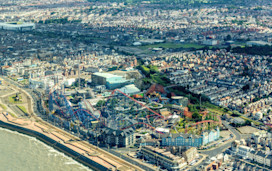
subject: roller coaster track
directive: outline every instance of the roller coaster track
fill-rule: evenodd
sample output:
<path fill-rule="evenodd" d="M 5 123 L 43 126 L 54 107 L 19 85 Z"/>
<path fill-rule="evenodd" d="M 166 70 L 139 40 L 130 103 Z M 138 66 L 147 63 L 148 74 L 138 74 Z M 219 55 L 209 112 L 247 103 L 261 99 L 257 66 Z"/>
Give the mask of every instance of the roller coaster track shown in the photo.
<path fill-rule="evenodd" d="M 84 111 L 85 112 L 91 116 L 98 121 L 99 121 L 105 126 L 106 126 L 104 122 L 98 118 L 89 111 L 85 109 L 81 108 L 78 109 L 74 112 L 75 114 L 80 111 Z"/>
<path fill-rule="evenodd" d="M 90 109 L 89 111 L 85 109 L 83 110 L 85 111 L 91 115 L 97 120 L 99 118 L 97 118 L 92 114 L 91 113 Z M 88 104 L 92 107 L 93 113 L 95 110 L 91 104 L 90 103 Z M 84 101 L 84 102 L 87 108 L 87 104 L 85 100 Z M 101 114 L 100 112 L 100 116 L 101 118 Z M 99 120 L 101 121 L 100 118 Z"/>
<path fill-rule="evenodd" d="M 190 126 L 189 130 L 186 128 L 185 129 L 185 133 L 186 133 L 190 130 L 194 127 L 200 124 L 207 123 L 216 123 L 220 124 L 220 122 L 212 120 L 204 120 L 202 121 L 196 122 L 196 123 Z"/>
<path fill-rule="evenodd" d="M 112 95 L 108 98 L 110 98 L 115 94 L 113 93 L 118 92 L 122 94 L 131 100 L 135 102 L 144 108 L 145 108 L 156 115 L 157 115 L 163 118 L 164 120 L 164 116 L 163 116 L 160 114 L 151 109 L 145 105 L 132 98 L 123 92 L 118 89 L 116 89 L 110 94 Z"/>
<path fill-rule="evenodd" d="M 147 126 L 153 130 L 154 130 L 159 133 L 161 134 L 165 134 L 161 132 L 156 130 L 155 129 L 154 127 L 146 123 L 142 122 L 137 122 L 139 123 L 135 123 L 126 127 L 120 129 L 123 130 L 127 129 L 135 125 L 143 125 Z"/>
<path fill-rule="evenodd" d="M 68 105 L 72 111 L 73 114 L 77 119 L 78 120 L 81 122 L 82 122 L 77 115 L 77 114 L 73 109 L 73 108 L 68 102 L 65 96 L 64 97 L 64 94 L 62 98 L 65 100 L 66 108 L 68 103 Z M 54 100 L 56 104 L 60 110 L 63 115 L 64 116 L 65 116 L 64 112 L 54 97 Z M 58 96 L 56 97 L 60 98 L 60 96 Z"/>
<path fill-rule="evenodd" d="M 140 167 L 142 167 L 136 164 L 132 164 L 132 163 L 122 159 L 106 151 L 85 141 L 77 141 L 78 144 L 90 149 L 91 150 L 95 153 L 100 155 L 96 157 L 98 157 L 102 159 L 106 158 L 116 162 L 121 165 L 120 170 L 136 170 L 134 171 L 145 170 L 140 168 Z M 66 139 L 77 140 L 79 139 L 75 135 L 71 135 L 71 134 L 65 131 L 58 127 L 54 126 L 37 116 L 37 114 L 33 114 L 35 115 L 31 115 L 36 121 L 43 125 L 47 127 L 47 130 L 55 131 L 62 134 L 64 136 L 68 138 Z M 38 107 L 34 104 L 31 104 L 32 109 L 33 108 L 35 107 L 36 108 Z M 33 99 L 27 92 L 27 96 L 29 96 L 31 100 Z M 34 109 L 31 110 L 35 111 Z M 75 149 L 70 149 L 73 150 Z"/>
<path fill-rule="evenodd" d="M 272 124 L 270 123 L 266 123 L 265 125 L 270 127 L 271 128 L 272 128 Z"/>
<path fill-rule="evenodd" d="M 82 125 L 84 117 L 84 116 L 89 115 L 96 120 L 100 122 L 102 122 L 103 125 L 107 127 L 107 125 L 101 120 L 101 116 L 100 118 L 96 117 L 93 113 L 95 110 L 93 106 L 88 102 L 89 103 L 88 105 L 86 101 L 84 101 L 86 108 L 90 108 L 89 110 L 82 108 L 80 108 L 75 111 L 65 96 L 60 94 L 55 91 L 57 91 L 57 87 L 62 84 L 65 80 L 62 81 L 58 83 L 53 87 L 52 88 L 49 93 L 49 96 L 52 96 L 52 99 L 56 105 L 60 110 L 63 116 L 67 116 L 66 112 L 62 109 L 56 98 L 61 98 L 60 100 L 64 101 L 63 102 L 62 106 L 63 104 L 67 108 L 67 112 L 71 115 L 71 117 L 75 116 L 77 120 L 78 120 L 81 122 L 81 126 Z M 163 119 L 166 119 L 162 115 L 151 109 L 145 105 L 136 100 L 132 98 L 128 95 L 124 93 L 118 89 L 115 89 L 111 94 L 111 95 L 108 99 L 112 98 L 113 97 L 115 93 L 120 93 L 137 104 L 144 108 L 145 108 L 152 113 L 151 115 L 147 115 L 146 118 L 148 119 L 153 116 L 157 116 Z M 137 122 L 139 123 L 132 124 L 124 128 L 121 128 L 121 130 L 127 129 L 135 125 L 144 125 L 152 129 L 153 130 L 155 130 L 155 128 L 149 124 L 142 122 Z M 162 134 L 164 133 L 157 131 L 158 132 Z M 93 112 L 90 111 L 92 110 Z M 83 112 L 85 113 L 80 113 Z"/>
<path fill-rule="evenodd" d="M 216 115 L 217 118 L 220 125 L 222 124 L 222 121 L 219 115 Z M 208 113 L 206 111 L 202 117 L 202 120 L 204 120 Z"/>

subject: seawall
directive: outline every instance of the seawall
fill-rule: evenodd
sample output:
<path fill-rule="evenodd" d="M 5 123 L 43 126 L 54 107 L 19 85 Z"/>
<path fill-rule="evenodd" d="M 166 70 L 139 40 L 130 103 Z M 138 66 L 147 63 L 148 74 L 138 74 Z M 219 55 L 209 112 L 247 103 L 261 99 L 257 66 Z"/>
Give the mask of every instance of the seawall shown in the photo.
<path fill-rule="evenodd" d="M 101 170 L 105 171 L 108 170 L 107 168 L 82 155 L 75 151 L 56 141 L 36 131 L 25 128 L 15 125 L 4 122 L 0 120 L 0 127 L 12 130 L 24 134 L 37 138 L 39 140 L 63 153 L 86 166 L 94 170 L 101 171 Z"/>

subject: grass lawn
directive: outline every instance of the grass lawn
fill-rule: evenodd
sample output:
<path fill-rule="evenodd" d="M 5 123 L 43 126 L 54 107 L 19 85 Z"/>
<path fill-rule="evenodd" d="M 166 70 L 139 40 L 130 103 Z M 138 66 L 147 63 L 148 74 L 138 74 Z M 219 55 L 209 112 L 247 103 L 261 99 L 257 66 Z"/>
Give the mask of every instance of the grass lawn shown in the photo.
<path fill-rule="evenodd" d="M 25 80 L 18 82 L 21 84 L 25 85 L 29 85 L 29 80 L 27 79 L 23 79 Z"/>
<path fill-rule="evenodd" d="M 16 95 L 11 95 L 13 96 L 9 96 L 9 102 L 12 103 L 23 103 L 20 101 L 15 101 L 15 99 Z M 19 95 L 20 99 L 22 99 L 22 96 Z"/>
<path fill-rule="evenodd" d="M 170 48 L 174 49 L 179 48 L 194 48 L 199 49 L 205 47 L 204 45 L 195 44 L 191 43 L 182 43 L 184 44 L 176 43 L 161 43 L 157 44 L 149 45 L 139 46 L 140 49 L 144 50 L 150 48 L 160 48 L 158 47 L 166 48 Z M 209 47 L 212 48 L 212 46 Z"/>
<path fill-rule="evenodd" d="M 248 118 L 244 117 L 245 116 L 241 116 L 239 117 L 245 120 L 247 120 L 254 123 L 254 125 L 259 126 L 260 124 L 260 123 Z"/>
<path fill-rule="evenodd" d="M 0 104 L 0 107 L 5 110 L 8 108 L 3 104 Z"/>
<path fill-rule="evenodd" d="M 8 114 L 15 118 L 17 118 L 17 117 L 14 113 L 8 112 Z"/>
<path fill-rule="evenodd" d="M 25 107 L 23 106 L 17 105 L 18 108 L 25 113 L 28 113 Z"/>

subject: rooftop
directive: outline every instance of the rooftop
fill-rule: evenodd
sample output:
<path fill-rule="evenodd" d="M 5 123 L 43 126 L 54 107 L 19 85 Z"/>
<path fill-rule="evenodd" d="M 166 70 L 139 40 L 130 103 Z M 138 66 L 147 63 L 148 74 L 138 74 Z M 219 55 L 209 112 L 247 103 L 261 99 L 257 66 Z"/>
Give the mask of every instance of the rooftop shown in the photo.
<path fill-rule="evenodd" d="M 94 75 L 107 78 L 118 77 L 122 77 L 120 76 L 115 75 L 108 73 L 103 73 L 97 72 L 92 75 Z"/>

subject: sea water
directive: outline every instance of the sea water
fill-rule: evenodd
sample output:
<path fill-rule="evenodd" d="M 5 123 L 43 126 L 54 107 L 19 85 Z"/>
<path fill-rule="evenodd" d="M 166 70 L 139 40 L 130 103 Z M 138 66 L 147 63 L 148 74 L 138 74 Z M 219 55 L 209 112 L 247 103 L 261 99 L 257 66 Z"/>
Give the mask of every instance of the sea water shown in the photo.
<path fill-rule="evenodd" d="M 90 169 L 86 167 L 69 157 L 38 140 L 35 138 L 13 131 L 8 130 L 6 129 L 0 128 L 0 171 L 90 171 Z"/>

